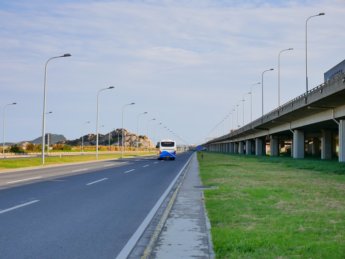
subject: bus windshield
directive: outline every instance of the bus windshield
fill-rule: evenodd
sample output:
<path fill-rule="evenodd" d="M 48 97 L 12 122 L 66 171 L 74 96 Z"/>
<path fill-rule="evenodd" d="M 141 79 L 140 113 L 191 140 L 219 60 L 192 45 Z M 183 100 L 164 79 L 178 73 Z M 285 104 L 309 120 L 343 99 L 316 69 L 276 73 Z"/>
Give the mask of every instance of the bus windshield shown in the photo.
<path fill-rule="evenodd" d="M 165 142 L 161 142 L 161 147 L 174 147 L 175 145 L 175 143 L 171 141 L 163 141 Z"/>

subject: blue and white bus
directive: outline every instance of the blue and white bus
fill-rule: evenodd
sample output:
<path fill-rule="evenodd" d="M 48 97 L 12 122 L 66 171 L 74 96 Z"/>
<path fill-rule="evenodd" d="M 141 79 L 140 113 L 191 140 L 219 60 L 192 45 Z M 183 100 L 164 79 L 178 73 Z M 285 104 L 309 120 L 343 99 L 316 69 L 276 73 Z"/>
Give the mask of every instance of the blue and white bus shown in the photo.
<path fill-rule="evenodd" d="M 158 142 L 156 148 L 158 149 L 159 153 L 158 159 L 160 160 L 163 159 L 168 159 L 175 160 L 176 156 L 176 142 L 172 140 L 168 139 L 165 139 Z"/>

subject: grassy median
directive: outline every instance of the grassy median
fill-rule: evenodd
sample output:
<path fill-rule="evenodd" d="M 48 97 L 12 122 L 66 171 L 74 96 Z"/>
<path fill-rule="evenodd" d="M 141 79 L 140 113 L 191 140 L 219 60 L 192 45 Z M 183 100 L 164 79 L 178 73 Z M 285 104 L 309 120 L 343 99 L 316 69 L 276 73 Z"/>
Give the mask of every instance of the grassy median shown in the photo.
<path fill-rule="evenodd" d="M 214 248 L 217 258 L 345 258 L 345 164 L 333 161 L 295 160 L 288 158 L 263 158 L 239 156 L 234 156 L 223 154 L 204 153 L 203 158 L 198 153 L 201 176 L 204 185 L 217 187 L 205 191 L 206 206 L 211 223 Z"/>
<path fill-rule="evenodd" d="M 42 159 L 39 157 L 34 157 L 30 158 L 22 158 L 0 159 L 0 170 L 9 169 L 22 168 L 29 167 L 38 166 L 42 165 Z M 85 153 L 84 155 L 71 155 L 53 156 L 45 157 L 45 165 L 54 165 L 68 163 L 84 162 L 91 161 L 96 161 L 95 154 L 89 154 Z M 99 160 L 115 159 L 119 159 L 122 155 L 120 153 L 108 154 L 103 154 L 99 153 Z M 155 152 L 132 152 L 126 153 L 124 155 L 125 158 L 131 157 L 151 155 L 156 154 Z"/>

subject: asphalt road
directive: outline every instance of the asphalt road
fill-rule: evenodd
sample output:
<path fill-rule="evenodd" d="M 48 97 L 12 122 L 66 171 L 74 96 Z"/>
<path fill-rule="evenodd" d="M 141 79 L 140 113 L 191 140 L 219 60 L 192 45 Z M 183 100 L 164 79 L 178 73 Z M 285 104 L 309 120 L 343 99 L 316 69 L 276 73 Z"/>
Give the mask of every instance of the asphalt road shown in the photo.
<path fill-rule="evenodd" d="M 176 161 L 159 161 L 153 158 L 146 158 L 108 161 L 104 162 L 24 171 L 8 174 L 0 173 L 0 229 L 0 258 L 115 258 L 133 235 L 156 203 L 190 157 L 190 153 L 179 154 Z"/>

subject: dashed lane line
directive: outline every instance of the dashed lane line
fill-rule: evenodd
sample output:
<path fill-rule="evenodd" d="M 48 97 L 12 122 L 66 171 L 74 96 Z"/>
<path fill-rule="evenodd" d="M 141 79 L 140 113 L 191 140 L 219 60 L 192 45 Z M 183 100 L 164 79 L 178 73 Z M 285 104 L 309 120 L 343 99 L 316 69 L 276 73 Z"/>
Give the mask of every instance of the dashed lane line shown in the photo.
<path fill-rule="evenodd" d="M 9 184 L 21 182 L 33 180 L 39 179 L 43 178 L 40 176 L 36 176 L 38 177 L 27 178 L 18 180 L 12 181 L 7 182 L 7 184 Z"/>
<path fill-rule="evenodd" d="M 135 170 L 136 169 L 131 169 L 124 172 L 126 174 L 131 172 Z"/>
<path fill-rule="evenodd" d="M 0 214 L 1 214 L 11 211 L 18 209 L 22 207 L 28 206 L 35 203 L 39 202 L 39 200 L 35 200 L 25 203 L 17 205 L 7 209 L 1 210 L 0 209 Z"/>
<path fill-rule="evenodd" d="M 86 186 L 88 186 L 104 181 L 109 179 L 107 178 L 104 178 L 97 180 L 86 184 Z"/>
<path fill-rule="evenodd" d="M 149 164 L 148 164 L 147 164 L 142 167 L 144 168 L 149 166 Z"/>

